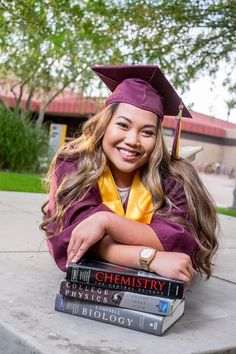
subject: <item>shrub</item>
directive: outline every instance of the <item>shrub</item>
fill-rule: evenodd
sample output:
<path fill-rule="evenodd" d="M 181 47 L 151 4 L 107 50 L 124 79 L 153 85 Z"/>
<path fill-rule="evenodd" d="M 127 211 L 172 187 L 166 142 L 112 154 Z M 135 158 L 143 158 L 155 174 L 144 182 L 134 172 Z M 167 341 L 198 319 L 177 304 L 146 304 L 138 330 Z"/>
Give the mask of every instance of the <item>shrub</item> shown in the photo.
<path fill-rule="evenodd" d="M 48 135 L 44 128 L 38 128 L 34 127 L 32 122 L 30 119 L 22 118 L 18 112 L 9 110 L 0 104 L 0 168 L 15 171 L 38 172 L 40 168 L 40 160 L 47 157 L 48 153 Z"/>

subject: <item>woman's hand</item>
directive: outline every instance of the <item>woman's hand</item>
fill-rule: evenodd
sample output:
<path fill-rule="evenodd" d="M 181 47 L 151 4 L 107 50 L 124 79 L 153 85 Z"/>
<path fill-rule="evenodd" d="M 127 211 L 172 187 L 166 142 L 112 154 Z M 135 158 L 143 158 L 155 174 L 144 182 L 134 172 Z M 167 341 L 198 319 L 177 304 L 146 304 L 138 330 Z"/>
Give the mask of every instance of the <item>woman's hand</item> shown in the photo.
<path fill-rule="evenodd" d="M 187 255 L 183 253 L 175 252 L 163 252 L 159 251 L 156 255 L 152 262 L 150 263 L 149 267 L 150 271 L 154 272 L 162 276 L 183 281 L 185 283 L 185 287 L 189 286 L 190 282 L 197 273 L 194 269 L 192 265 L 191 258 Z"/>
<path fill-rule="evenodd" d="M 74 263 L 78 262 L 81 258 L 87 251 L 90 247 L 103 238 L 106 232 L 106 214 L 103 212 L 99 212 L 92 215 L 84 220 L 79 224 L 75 228 L 72 232 L 70 240 L 67 251 L 67 264 Z"/>

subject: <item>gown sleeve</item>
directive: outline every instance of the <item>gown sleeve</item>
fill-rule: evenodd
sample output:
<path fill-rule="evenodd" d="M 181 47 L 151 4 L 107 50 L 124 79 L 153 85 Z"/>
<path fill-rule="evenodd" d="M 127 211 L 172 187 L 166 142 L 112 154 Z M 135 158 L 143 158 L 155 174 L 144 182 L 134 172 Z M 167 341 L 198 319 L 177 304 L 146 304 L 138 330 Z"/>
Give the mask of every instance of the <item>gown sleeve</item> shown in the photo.
<path fill-rule="evenodd" d="M 165 251 L 180 252 L 189 255 L 194 263 L 194 256 L 198 246 L 196 241 L 193 235 L 181 225 L 173 219 L 178 218 L 182 218 L 186 220 L 188 224 L 191 224 L 191 220 L 188 211 L 187 206 L 187 202 L 183 186 L 179 182 L 172 180 L 173 181 L 168 181 L 164 187 L 165 194 L 170 200 L 173 204 L 171 212 L 168 216 L 161 216 L 155 213 L 150 224 L 152 228 L 161 242 Z M 165 207 L 163 211 L 167 211 Z"/>
<path fill-rule="evenodd" d="M 106 206 L 102 204 L 101 198 L 97 187 L 95 186 L 90 189 L 85 196 L 82 201 L 74 203 L 65 213 L 63 230 L 56 232 L 57 224 L 55 223 L 49 224 L 46 231 L 48 247 L 50 252 L 54 259 L 57 265 L 62 271 L 66 271 L 67 249 L 73 229 L 81 222 L 88 217 L 93 214 L 100 211 L 111 211 Z M 47 218 L 53 216 L 55 209 L 55 195 L 58 187 L 62 181 L 65 175 L 75 170 L 76 166 L 73 162 L 65 161 L 60 161 L 56 168 L 52 178 L 51 189 L 50 187 L 49 198 L 46 213 Z"/>

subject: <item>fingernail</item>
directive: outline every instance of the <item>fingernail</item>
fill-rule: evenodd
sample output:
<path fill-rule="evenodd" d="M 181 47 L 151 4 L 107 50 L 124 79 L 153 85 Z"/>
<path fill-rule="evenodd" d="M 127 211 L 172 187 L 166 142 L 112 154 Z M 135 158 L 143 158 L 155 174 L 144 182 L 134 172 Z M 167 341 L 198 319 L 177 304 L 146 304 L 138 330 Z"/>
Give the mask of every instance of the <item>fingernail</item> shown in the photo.
<path fill-rule="evenodd" d="M 68 263 L 66 263 L 66 270 L 68 267 Z"/>
<path fill-rule="evenodd" d="M 71 262 L 73 263 L 77 262 L 77 258 L 75 257 L 74 257 Z"/>

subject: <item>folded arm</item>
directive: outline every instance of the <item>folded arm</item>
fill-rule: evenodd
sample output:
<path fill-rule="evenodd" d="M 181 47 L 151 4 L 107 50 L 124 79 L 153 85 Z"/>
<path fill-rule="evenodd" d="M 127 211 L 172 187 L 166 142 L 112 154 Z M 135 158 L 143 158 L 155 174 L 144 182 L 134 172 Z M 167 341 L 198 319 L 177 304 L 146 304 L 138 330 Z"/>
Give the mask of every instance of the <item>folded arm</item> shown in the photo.
<path fill-rule="evenodd" d="M 188 255 L 178 252 L 168 252 L 158 251 L 155 257 L 151 263 L 149 267 L 151 271 L 163 276 L 184 281 L 186 287 L 188 286 L 192 279 L 196 274 L 192 264 L 191 259 Z M 111 236 L 106 236 L 94 246 L 90 250 L 93 256 L 100 258 L 108 262 L 113 263 L 124 266 L 135 268 L 141 268 L 139 261 L 139 255 L 140 251 L 144 248 L 142 245 L 128 245 L 120 244 L 112 240 Z"/>
<path fill-rule="evenodd" d="M 108 234 L 113 240 L 121 244 L 130 245 L 136 245 L 151 246 L 161 251 L 164 249 L 154 230 L 148 225 L 125 218 L 110 212 L 103 211 L 92 215 L 73 229 L 68 249 L 68 258 L 67 263 L 78 262 L 81 258 L 89 249 L 92 246 Z"/>

